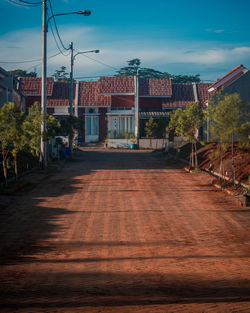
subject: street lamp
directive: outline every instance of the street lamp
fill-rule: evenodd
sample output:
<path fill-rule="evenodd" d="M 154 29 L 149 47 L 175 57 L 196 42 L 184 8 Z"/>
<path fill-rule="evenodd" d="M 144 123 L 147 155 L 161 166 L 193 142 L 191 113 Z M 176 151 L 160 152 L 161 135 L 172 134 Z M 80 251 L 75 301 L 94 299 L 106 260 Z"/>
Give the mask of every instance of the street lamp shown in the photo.
<path fill-rule="evenodd" d="M 69 48 L 71 51 L 71 55 L 70 72 L 70 91 L 69 98 L 70 112 L 70 116 L 74 115 L 73 114 L 73 73 L 74 61 L 77 55 L 81 54 L 90 53 L 98 53 L 101 51 L 99 50 L 90 50 L 81 52 L 77 52 L 74 56 L 73 42 L 71 42 L 69 46 Z M 72 150 L 72 136 L 70 136 L 69 141 L 69 146 L 71 152 Z M 71 127 L 71 131 L 72 129 L 72 125 L 70 125 Z M 71 123 L 71 120 L 70 121 Z"/>
<path fill-rule="evenodd" d="M 47 20 L 47 0 L 42 0 L 43 9 L 42 20 L 42 80 L 41 85 L 42 83 L 41 90 L 41 104 L 43 116 L 43 121 L 41 127 L 41 146 L 40 163 L 43 168 L 48 166 L 47 165 L 47 149 L 46 140 L 45 142 L 43 136 L 46 130 L 46 122 L 45 118 L 47 111 L 47 92 L 46 88 L 47 68 L 47 40 L 48 24 L 51 18 L 62 15 L 76 14 L 88 16 L 92 13 L 88 10 L 84 10 L 72 12 L 53 14 Z"/>

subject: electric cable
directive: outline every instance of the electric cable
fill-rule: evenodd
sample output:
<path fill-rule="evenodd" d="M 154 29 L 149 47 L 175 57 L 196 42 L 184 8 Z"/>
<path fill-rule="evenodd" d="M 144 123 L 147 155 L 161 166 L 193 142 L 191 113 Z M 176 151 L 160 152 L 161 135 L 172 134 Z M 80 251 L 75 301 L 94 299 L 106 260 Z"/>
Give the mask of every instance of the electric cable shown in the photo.
<path fill-rule="evenodd" d="M 63 43 L 58 30 L 55 17 L 53 12 L 52 3 L 51 5 L 51 0 L 49 0 L 49 3 L 51 12 L 55 27 L 58 38 L 64 50 L 68 50 L 71 48 L 68 47 L 67 49 Z"/>
<path fill-rule="evenodd" d="M 118 70 L 118 68 L 116 68 L 101 61 L 95 59 L 84 54 L 79 54 L 89 59 L 91 59 L 91 60 L 103 65 L 105 65 L 107 67 L 111 68 L 115 70 Z"/>
<path fill-rule="evenodd" d="M 31 5 L 26 4 L 18 2 L 14 0 L 6 0 L 9 2 L 16 5 L 24 7 L 31 7 Z"/>
<path fill-rule="evenodd" d="M 33 2 L 22 0 L 17 0 L 20 2 L 31 5 L 41 5 L 42 3 L 42 1 L 38 2 Z"/>
<path fill-rule="evenodd" d="M 18 64 L 31 63 L 43 60 L 41 58 L 39 59 L 35 59 L 27 61 L 8 61 L 10 62 L 6 61 L 0 61 L 0 63 L 13 64 Z M 58 53 L 48 57 L 48 59 L 50 59 L 62 53 L 60 53 L 60 52 Z"/>
<path fill-rule="evenodd" d="M 67 56 L 70 54 L 70 50 L 68 53 L 69 54 L 65 54 L 61 49 L 57 41 L 51 24 L 50 22 L 50 27 L 52 34 L 53 37 L 56 44 L 57 48 L 60 52 L 62 55 Z"/>

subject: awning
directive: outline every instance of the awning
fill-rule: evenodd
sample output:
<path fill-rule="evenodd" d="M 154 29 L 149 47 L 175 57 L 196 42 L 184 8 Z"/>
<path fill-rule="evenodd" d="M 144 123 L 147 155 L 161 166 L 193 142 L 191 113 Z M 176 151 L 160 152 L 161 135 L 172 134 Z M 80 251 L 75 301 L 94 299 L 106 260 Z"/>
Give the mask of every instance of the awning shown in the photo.
<path fill-rule="evenodd" d="M 159 119 L 159 118 L 163 117 L 167 117 L 169 116 L 169 112 L 157 111 L 155 112 L 139 112 L 139 118 L 142 119 L 149 119 L 151 117 Z"/>

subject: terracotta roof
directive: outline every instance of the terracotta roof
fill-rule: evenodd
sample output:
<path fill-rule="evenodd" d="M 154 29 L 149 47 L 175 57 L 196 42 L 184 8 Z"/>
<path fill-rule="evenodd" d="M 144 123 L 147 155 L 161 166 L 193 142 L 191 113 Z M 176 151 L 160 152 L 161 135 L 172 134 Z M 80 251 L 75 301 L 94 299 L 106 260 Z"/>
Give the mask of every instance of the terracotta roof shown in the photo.
<path fill-rule="evenodd" d="M 100 89 L 101 85 L 101 82 L 80 82 L 79 85 L 79 106 L 111 106 L 111 96 L 107 96 L 101 95 Z"/>
<path fill-rule="evenodd" d="M 206 104 L 211 95 L 209 94 L 208 89 L 210 85 L 211 84 L 205 83 L 198 83 L 196 84 L 197 88 L 198 98 L 200 102 L 204 105 Z"/>
<path fill-rule="evenodd" d="M 39 77 L 21 77 L 20 80 L 20 88 L 21 92 L 25 95 L 41 95 L 41 78 Z M 46 83 L 47 91 L 47 95 L 50 96 L 52 95 L 53 89 L 53 85 L 54 81 L 53 78 L 49 77 L 48 79 L 47 77 L 47 85 Z"/>
<path fill-rule="evenodd" d="M 193 84 L 191 83 L 173 83 L 172 86 L 172 97 L 163 99 L 162 104 L 163 108 L 173 108 L 184 107 L 188 104 L 195 101 L 194 91 L 193 88 Z M 199 83 L 196 84 L 197 90 L 198 100 L 204 105 L 209 97 L 208 90 L 209 84 Z"/>
<path fill-rule="evenodd" d="M 234 80 L 241 76 L 242 75 L 247 71 L 249 71 L 241 64 L 234 68 L 229 72 L 225 75 L 219 79 L 214 83 L 209 86 L 209 90 L 211 88 L 215 88 L 215 89 L 221 86 L 221 85 L 230 83 Z"/>
<path fill-rule="evenodd" d="M 170 79 L 140 79 L 139 82 L 139 90 L 140 96 L 171 96 L 172 94 L 172 83 Z"/>
<path fill-rule="evenodd" d="M 173 83 L 172 86 L 172 97 L 163 99 L 162 104 L 163 108 L 169 107 L 172 108 L 181 107 L 185 107 L 188 103 L 193 102 L 195 101 L 193 89 L 193 85 L 190 83 Z"/>
<path fill-rule="evenodd" d="M 130 93 L 130 94 L 135 92 L 134 80 L 134 76 L 115 76 L 111 77 L 101 77 L 100 80 L 101 85 L 100 90 L 102 94 L 125 94 Z"/>
<path fill-rule="evenodd" d="M 51 96 L 47 98 L 47 105 L 50 106 L 69 106 L 69 90 L 70 86 L 69 82 L 54 82 L 53 92 Z M 73 104 L 74 106 L 75 87 L 75 82 L 73 85 Z"/>

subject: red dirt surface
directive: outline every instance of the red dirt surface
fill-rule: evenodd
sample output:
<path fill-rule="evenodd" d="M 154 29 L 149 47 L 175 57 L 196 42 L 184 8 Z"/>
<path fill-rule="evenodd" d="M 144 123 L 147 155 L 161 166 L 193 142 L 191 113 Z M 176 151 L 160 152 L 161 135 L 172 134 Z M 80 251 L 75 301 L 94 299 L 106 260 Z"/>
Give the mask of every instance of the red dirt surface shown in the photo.
<path fill-rule="evenodd" d="M 0 196 L 0 249 L 1 253 L 0 296 L 1 312 L 156 312 L 250 312 L 250 210 L 241 208 L 234 198 L 216 190 L 211 184 L 212 177 L 201 173 L 190 174 L 181 169 L 181 165 L 172 161 L 166 161 L 150 152 L 109 151 L 84 148 L 83 152 L 79 152 L 75 160 L 64 164 L 53 173 L 31 175 L 24 178 L 33 184 L 33 189 L 13 196 Z"/>
<path fill-rule="evenodd" d="M 218 146 L 217 144 L 211 143 L 202 148 L 198 150 L 198 154 L 200 161 L 199 168 L 207 170 L 212 170 L 220 174 L 222 170 L 221 166 L 223 165 L 223 169 L 224 175 L 231 179 L 232 175 L 232 153 L 231 144 L 226 150 L 216 157 L 211 157 L 215 152 Z M 246 149 L 239 149 L 236 144 L 234 148 L 234 159 L 235 177 L 237 181 L 243 183 L 248 184 L 248 178 L 250 174 L 250 148 Z M 223 163 L 220 163 L 222 159 Z"/>

